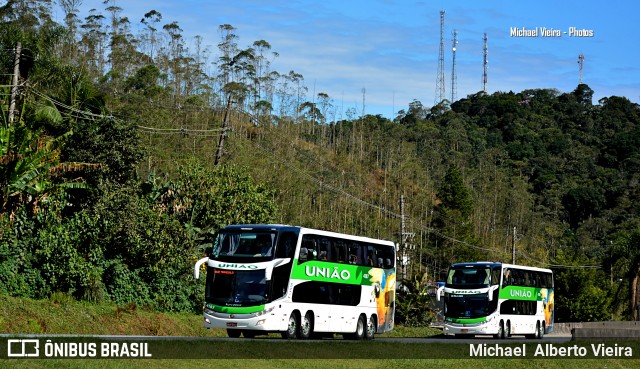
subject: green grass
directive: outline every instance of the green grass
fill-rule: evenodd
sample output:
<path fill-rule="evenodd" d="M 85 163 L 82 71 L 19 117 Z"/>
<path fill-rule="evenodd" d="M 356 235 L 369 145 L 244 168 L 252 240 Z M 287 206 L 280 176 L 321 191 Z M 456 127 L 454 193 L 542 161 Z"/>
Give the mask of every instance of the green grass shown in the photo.
<path fill-rule="evenodd" d="M 0 364 L 3 368 L 12 369 L 29 369 L 76 368 L 99 369 L 103 368 L 120 369 L 150 369 L 171 368 L 192 369 L 215 368 L 253 369 L 300 368 L 310 369 L 331 368 L 365 368 L 369 369 L 414 368 L 431 368 L 448 369 L 471 368 L 475 369 L 498 368 L 520 369 L 525 368 L 574 369 L 600 368 L 604 369 L 625 368 L 638 368 L 639 360 L 549 360 L 503 359 L 484 359 L 480 360 L 462 359 L 405 360 L 401 359 L 377 360 L 297 360 L 287 359 L 265 360 L 221 360 L 213 358 L 209 360 L 110 360 L 105 359 L 87 360 L 68 359 L 64 360 L 0 360 Z"/>
<path fill-rule="evenodd" d="M 226 331 L 222 329 L 204 329 L 201 314 L 173 313 L 164 313 L 146 310 L 135 305 L 119 306 L 105 303 L 99 304 L 78 301 L 63 294 L 56 294 L 49 300 L 36 300 L 0 295 L 0 332 L 20 334 L 70 334 L 180 336 L 209 337 L 226 337 Z M 393 332 L 384 334 L 384 337 L 427 337 L 441 334 L 439 329 L 424 327 L 417 328 L 397 326 Z"/>

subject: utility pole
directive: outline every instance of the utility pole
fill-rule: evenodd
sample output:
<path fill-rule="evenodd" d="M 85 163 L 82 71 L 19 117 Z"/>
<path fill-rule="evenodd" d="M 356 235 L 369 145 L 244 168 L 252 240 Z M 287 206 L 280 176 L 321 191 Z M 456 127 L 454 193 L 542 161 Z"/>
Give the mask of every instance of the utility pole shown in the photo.
<path fill-rule="evenodd" d="M 400 208 L 401 218 L 400 216 L 401 224 L 400 244 L 401 252 L 402 274 L 402 279 L 406 279 L 406 245 L 405 232 L 406 234 L 405 226 L 404 203 L 404 195 L 401 195 L 400 202 Z"/>
<path fill-rule="evenodd" d="M 512 246 L 512 264 L 515 264 L 515 251 L 516 233 L 516 228 L 514 225 L 513 229 Z"/>
<path fill-rule="evenodd" d="M 10 105 L 9 109 L 8 118 L 9 124 L 12 124 L 14 120 L 16 103 L 18 91 L 18 84 L 20 71 L 19 70 L 19 66 L 21 51 L 21 43 L 17 42 L 15 51 L 14 68 L 14 72 L 12 80 L 11 97 Z"/>
<path fill-rule="evenodd" d="M 216 155 L 214 164 L 216 167 L 220 163 L 223 150 L 224 142 L 228 128 L 228 119 L 230 107 L 232 100 L 232 95 L 233 94 L 229 93 L 228 99 L 225 111 L 224 119 L 223 120 L 222 131 L 220 135 L 218 146 L 216 151 Z"/>
<path fill-rule="evenodd" d="M 400 227 L 400 255 L 402 266 L 402 279 L 407 279 L 407 270 L 406 266 L 409 262 L 409 257 L 407 254 L 407 244 L 409 237 L 413 238 L 414 234 L 406 231 L 405 212 L 404 195 L 401 195 L 400 202 L 400 218 L 401 222 Z"/>

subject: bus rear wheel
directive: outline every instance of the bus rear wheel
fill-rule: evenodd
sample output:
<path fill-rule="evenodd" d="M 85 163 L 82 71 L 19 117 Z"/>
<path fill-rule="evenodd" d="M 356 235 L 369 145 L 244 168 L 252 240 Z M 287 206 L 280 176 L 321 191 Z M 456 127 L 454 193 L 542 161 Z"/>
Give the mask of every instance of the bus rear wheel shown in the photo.
<path fill-rule="evenodd" d="M 313 332 L 313 313 L 309 311 L 305 315 L 302 320 L 300 325 L 299 336 L 302 339 L 309 339 L 311 336 Z"/>
<path fill-rule="evenodd" d="M 541 339 L 544 337 L 545 331 L 545 324 L 543 323 L 538 323 L 537 328 L 538 332 L 537 333 L 537 339 Z"/>
<path fill-rule="evenodd" d="M 373 315 L 368 319 L 368 323 L 366 327 L 365 334 L 365 339 L 370 340 L 374 339 L 374 334 L 375 336 L 376 330 L 375 318 Z"/>

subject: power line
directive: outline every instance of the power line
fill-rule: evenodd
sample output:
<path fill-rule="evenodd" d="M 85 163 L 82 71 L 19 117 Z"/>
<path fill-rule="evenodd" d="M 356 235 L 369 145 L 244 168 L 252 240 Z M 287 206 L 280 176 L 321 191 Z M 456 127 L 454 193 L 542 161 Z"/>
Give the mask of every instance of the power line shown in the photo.
<path fill-rule="evenodd" d="M 223 129 L 213 129 L 205 130 L 199 129 L 177 128 L 159 128 L 149 127 L 138 125 L 136 127 L 142 130 L 150 132 L 148 133 L 170 134 L 174 134 L 179 133 L 177 134 L 196 133 L 206 133 L 219 132 Z"/>
<path fill-rule="evenodd" d="M 81 110 L 70 106 L 56 100 L 46 95 L 41 93 L 36 90 L 29 90 L 34 94 L 51 102 L 56 105 L 75 113 L 84 116 L 95 118 L 104 119 L 115 119 L 115 117 L 111 115 L 106 116 L 106 115 L 92 113 L 88 111 Z M 75 116 L 76 118 L 83 119 L 82 117 Z"/>
<path fill-rule="evenodd" d="M 401 218 L 402 215 L 389 210 L 384 207 L 377 205 L 359 198 L 347 192 L 340 188 L 327 183 L 298 168 L 295 166 L 276 157 L 273 150 L 267 149 L 255 142 L 251 141 L 258 148 L 263 151 L 269 153 L 272 159 L 316 183 L 321 187 L 342 195 L 355 202 L 382 212 L 394 218 Z M 195 135 L 198 137 L 206 137 L 206 133 L 219 132 L 224 129 L 214 129 L 206 130 L 179 128 L 158 128 L 136 125 L 136 128 L 143 130 L 147 133 L 162 134 L 175 134 L 200 133 L 205 135 Z M 87 119 L 86 116 L 103 119 L 121 120 L 111 115 L 96 114 L 74 108 L 47 96 L 35 90 L 29 90 L 36 95 L 48 100 L 57 105 L 82 116 L 73 116 L 79 119 Z M 498 250 L 482 247 L 448 236 L 439 231 L 429 227 L 422 227 L 427 233 L 431 233 L 441 238 L 478 250 L 494 253 L 502 253 Z M 519 251 L 518 254 L 541 265 L 545 265 L 556 268 L 588 269 L 601 268 L 601 265 L 572 266 L 546 263 L 538 261 Z M 248 113 L 245 113 L 253 120 L 259 123 L 259 119 Z"/>
<path fill-rule="evenodd" d="M 389 210 L 381 206 L 363 200 L 349 193 L 338 187 L 329 184 L 300 169 L 292 164 L 282 160 L 276 156 L 274 150 L 267 149 L 255 142 L 251 141 L 253 145 L 262 151 L 267 152 L 271 158 L 290 169 L 294 172 L 303 176 L 323 187 L 331 191 L 347 197 L 347 198 L 360 204 L 380 211 L 394 218 L 402 218 L 402 215 Z M 483 247 L 471 244 L 467 242 L 447 235 L 433 228 L 426 226 L 422 226 L 421 228 L 428 233 L 436 235 L 436 236 L 465 246 L 470 248 L 495 254 L 504 254 L 504 252 L 497 249 Z M 535 259 L 521 251 L 517 251 L 517 254 L 538 264 L 555 268 L 578 269 L 595 269 L 602 267 L 599 265 L 594 265 L 576 266 L 546 263 Z M 253 119 L 259 121 L 257 118 L 247 113 Z"/>

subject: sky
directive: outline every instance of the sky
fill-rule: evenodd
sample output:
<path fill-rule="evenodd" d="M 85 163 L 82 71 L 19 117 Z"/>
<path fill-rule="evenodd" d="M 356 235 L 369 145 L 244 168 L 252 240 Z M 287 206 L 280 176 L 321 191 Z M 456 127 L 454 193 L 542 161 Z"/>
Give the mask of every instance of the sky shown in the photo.
<path fill-rule="evenodd" d="M 640 50 L 637 39 L 640 28 L 640 1 L 622 0 L 612 2 L 584 1 L 443 0 L 423 1 L 401 0 L 152 0 L 115 0 L 115 4 L 124 10 L 121 15 L 129 18 L 135 34 L 140 28 L 139 20 L 150 10 L 161 12 L 163 24 L 177 22 L 187 43 L 193 43 L 195 36 L 202 36 L 202 44 L 212 50 L 212 59 L 219 57 L 217 45 L 220 41 L 219 25 L 226 24 L 234 26 L 239 48 L 247 48 L 258 40 L 265 40 L 279 56 L 272 61 L 272 69 L 285 74 L 292 70 L 304 76 L 308 101 L 321 92 L 329 95 L 340 119 L 349 110 L 394 118 L 400 109 L 408 110 L 408 104 L 417 99 L 427 108 L 435 105 L 440 43 L 440 11 L 445 10 L 444 49 L 445 96 L 451 100 L 451 86 L 453 31 L 457 30 L 456 65 L 456 100 L 483 90 L 483 33 L 488 37 L 487 92 L 519 92 L 526 89 L 553 88 L 563 92 L 572 92 L 580 81 L 578 56 L 584 54 L 582 79 L 594 92 L 594 104 L 602 97 L 623 96 L 636 103 L 640 102 Z M 79 17 L 84 20 L 92 7 L 107 14 L 103 0 L 82 0 Z M 546 37 L 541 34 L 542 27 L 560 32 L 560 37 Z M 527 35 L 537 29 L 538 35 L 520 36 L 512 35 L 512 29 L 524 30 Z M 587 36 L 570 36 L 571 26 Z M 62 22 L 63 14 L 59 9 L 56 17 Z"/>

